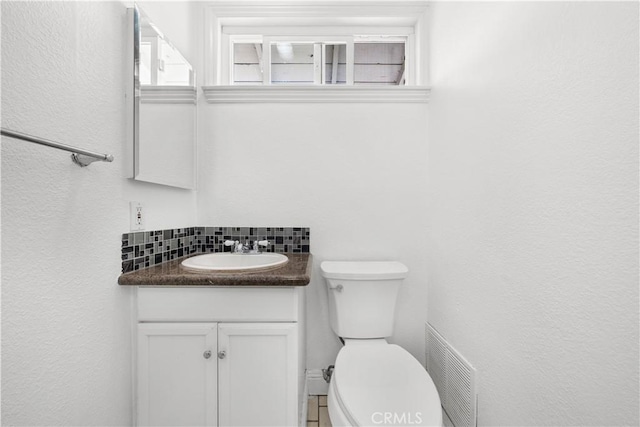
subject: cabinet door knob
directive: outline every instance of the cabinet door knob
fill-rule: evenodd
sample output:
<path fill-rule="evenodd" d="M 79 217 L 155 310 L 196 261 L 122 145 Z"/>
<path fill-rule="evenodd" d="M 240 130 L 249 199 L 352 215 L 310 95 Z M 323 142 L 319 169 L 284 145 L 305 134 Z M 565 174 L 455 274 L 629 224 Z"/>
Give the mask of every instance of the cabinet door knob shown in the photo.
<path fill-rule="evenodd" d="M 203 357 L 206 359 L 209 359 L 212 355 L 212 354 L 211 350 L 208 350 L 203 353 Z"/>
<path fill-rule="evenodd" d="M 220 359 L 224 359 L 226 356 L 226 351 L 222 350 L 224 351 L 219 351 L 218 354 L 218 358 Z"/>

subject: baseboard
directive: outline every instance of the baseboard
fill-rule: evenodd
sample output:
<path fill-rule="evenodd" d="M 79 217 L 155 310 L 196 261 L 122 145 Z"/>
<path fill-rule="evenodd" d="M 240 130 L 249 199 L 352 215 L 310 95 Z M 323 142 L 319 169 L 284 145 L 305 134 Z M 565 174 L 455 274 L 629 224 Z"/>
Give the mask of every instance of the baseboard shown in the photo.
<path fill-rule="evenodd" d="M 311 369 L 306 371 L 306 386 L 309 396 L 320 395 L 328 395 L 328 390 L 329 384 L 325 381 L 323 377 L 322 370 L 318 369 Z"/>

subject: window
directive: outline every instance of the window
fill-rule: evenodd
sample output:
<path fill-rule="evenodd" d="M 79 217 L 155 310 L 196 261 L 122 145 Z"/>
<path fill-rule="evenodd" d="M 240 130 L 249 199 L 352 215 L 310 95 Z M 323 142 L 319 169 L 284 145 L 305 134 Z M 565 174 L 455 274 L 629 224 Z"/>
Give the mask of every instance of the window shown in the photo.
<path fill-rule="evenodd" d="M 357 37 L 321 40 L 321 37 L 312 37 L 313 41 L 300 41 L 300 38 L 274 37 L 261 37 L 250 43 L 243 40 L 230 39 L 232 56 L 229 83 L 235 85 L 290 84 L 343 85 L 406 85 L 406 50 L 407 36 L 382 39 L 378 37 Z"/>
<path fill-rule="evenodd" d="M 288 93 L 287 98 L 310 95 L 323 97 L 320 92 L 333 93 L 335 97 L 367 94 L 374 100 L 381 94 L 396 90 L 396 101 L 406 94 L 414 102 L 426 102 L 427 97 L 425 56 L 421 51 L 426 45 L 426 1 L 383 1 L 331 2 L 310 0 L 305 2 L 273 3 L 265 1 L 235 5 L 231 2 L 221 2 L 207 6 L 205 19 L 208 35 L 206 39 L 205 77 L 206 85 L 203 89 L 209 102 L 216 102 L 210 95 L 241 93 L 249 99 Z M 383 102 L 392 98 L 384 95 Z"/>

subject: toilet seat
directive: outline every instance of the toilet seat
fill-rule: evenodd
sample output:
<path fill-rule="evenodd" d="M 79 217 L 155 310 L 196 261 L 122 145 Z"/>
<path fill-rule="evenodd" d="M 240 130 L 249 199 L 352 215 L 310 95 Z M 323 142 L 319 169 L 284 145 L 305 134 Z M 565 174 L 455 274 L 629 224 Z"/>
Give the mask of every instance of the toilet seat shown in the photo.
<path fill-rule="evenodd" d="M 442 426 L 442 411 L 438 394 L 434 384 L 426 371 L 416 359 L 404 349 L 396 345 L 376 342 L 371 344 L 347 345 L 340 351 L 337 357 L 331 383 L 334 404 L 339 406 L 339 411 L 352 426 L 402 426 Z"/>

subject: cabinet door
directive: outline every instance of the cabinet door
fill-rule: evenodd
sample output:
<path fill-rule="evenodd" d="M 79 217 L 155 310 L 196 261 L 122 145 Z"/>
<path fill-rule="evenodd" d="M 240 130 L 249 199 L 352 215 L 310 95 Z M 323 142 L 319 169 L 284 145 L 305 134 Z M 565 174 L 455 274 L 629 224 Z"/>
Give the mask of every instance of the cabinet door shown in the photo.
<path fill-rule="evenodd" d="M 297 325 L 293 323 L 221 323 L 218 330 L 219 420 L 221 426 L 297 426 L 297 365 Z"/>
<path fill-rule="evenodd" d="M 138 327 L 138 426 L 217 426 L 216 406 L 217 362 L 217 323 L 194 323 L 190 324 L 166 323 L 145 324 L 141 323 Z"/>

